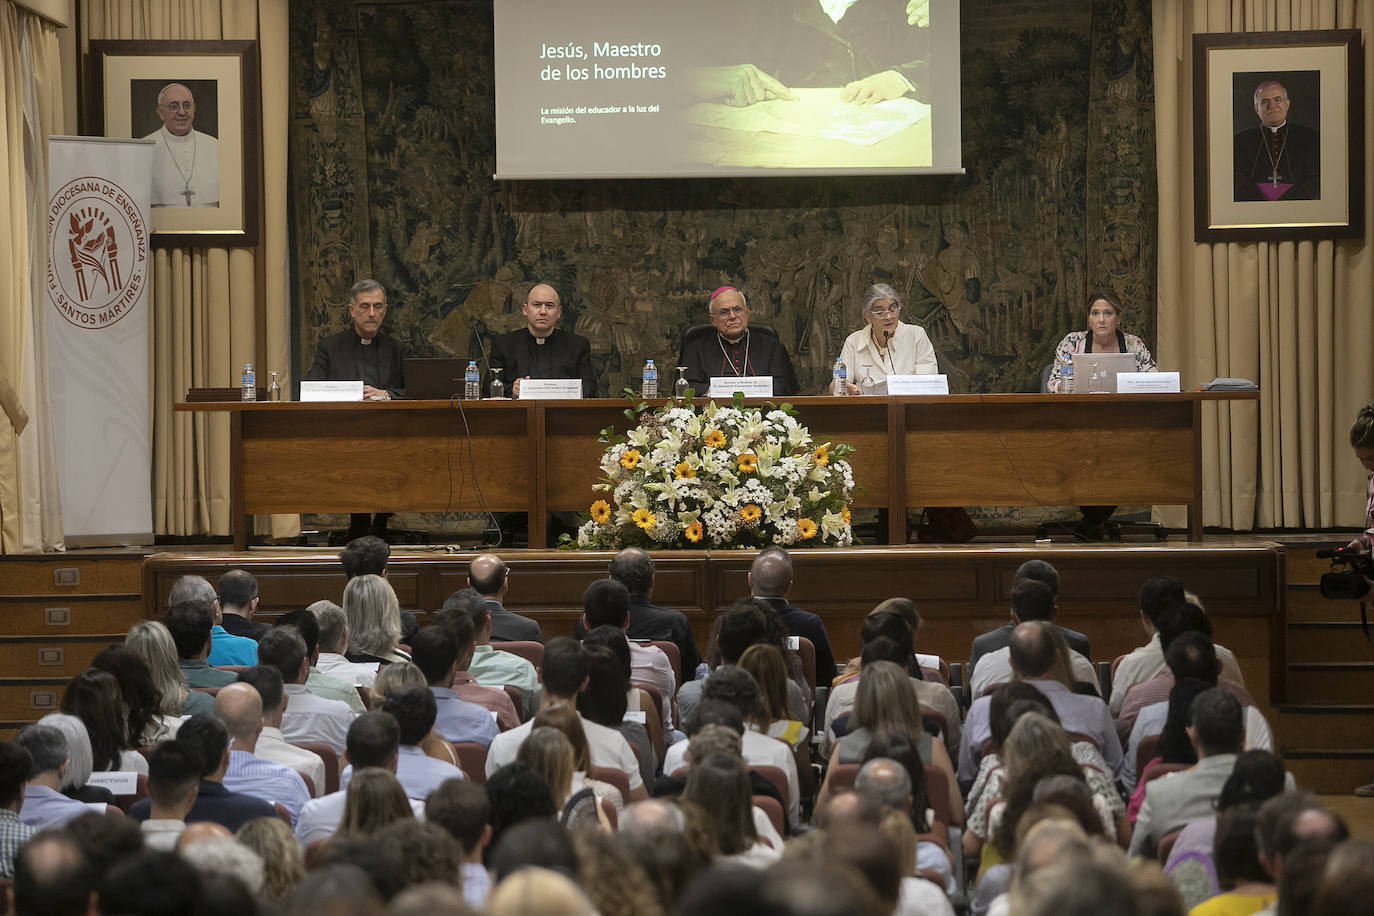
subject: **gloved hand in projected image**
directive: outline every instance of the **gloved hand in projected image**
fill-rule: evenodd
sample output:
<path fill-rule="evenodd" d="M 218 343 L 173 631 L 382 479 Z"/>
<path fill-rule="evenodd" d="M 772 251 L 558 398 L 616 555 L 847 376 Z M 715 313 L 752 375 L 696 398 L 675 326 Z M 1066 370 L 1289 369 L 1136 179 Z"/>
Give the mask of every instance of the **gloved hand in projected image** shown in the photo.
<path fill-rule="evenodd" d="M 786 86 L 751 63 L 729 66 L 696 68 L 693 72 L 693 93 L 697 100 L 722 103 L 737 107 L 746 107 L 762 101 L 779 99 L 795 101 L 798 97 Z"/>
<path fill-rule="evenodd" d="M 840 96 L 842 101 L 862 105 L 872 104 L 886 100 L 900 98 L 914 89 L 910 84 L 897 70 L 886 70 L 847 84 L 841 89 Z"/>
<path fill-rule="evenodd" d="M 920 28 L 925 28 L 929 26 L 929 0 L 908 0 L 906 7 L 908 25 Z"/>

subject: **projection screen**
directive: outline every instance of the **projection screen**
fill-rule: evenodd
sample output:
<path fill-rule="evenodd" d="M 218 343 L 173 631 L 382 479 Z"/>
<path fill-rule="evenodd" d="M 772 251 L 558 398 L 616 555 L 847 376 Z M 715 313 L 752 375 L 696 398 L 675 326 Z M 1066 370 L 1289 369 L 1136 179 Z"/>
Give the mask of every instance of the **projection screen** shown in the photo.
<path fill-rule="evenodd" d="M 494 3 L 497 172 L 498 179 L 688 177 L 961 173 L 958 0 L 498 0 Z"/>

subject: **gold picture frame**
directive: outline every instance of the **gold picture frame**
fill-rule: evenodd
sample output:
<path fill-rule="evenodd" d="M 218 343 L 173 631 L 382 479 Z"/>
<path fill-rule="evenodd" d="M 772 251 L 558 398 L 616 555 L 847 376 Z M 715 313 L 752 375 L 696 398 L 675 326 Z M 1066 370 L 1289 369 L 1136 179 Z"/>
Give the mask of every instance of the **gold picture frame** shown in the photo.
<path fill-rule="evenodd" d="M 1194 208 L 1195 239 L 1198 243 L 1360 237 L 1363 232 L 1364 164 L 1363 53 L 1360 30 L 1321 30 L 1260 33 L 1212 33 L 1193 36 Z"/>
<path fill-rule="evenodd" d="M 259 128 L 260 105 L 257 50 L 255 41 L 110 41 L 91 41 L 87 60 L 83 125 L 87 135 L 150 139 L 154 145 L 154 196 L 151 214 L 152 243 L 156 246 L 239 247 L 256 245 L 259 235 L 261 144 Z M 188 121 L 184 105 L 188 96 L 193 104 Z"/>

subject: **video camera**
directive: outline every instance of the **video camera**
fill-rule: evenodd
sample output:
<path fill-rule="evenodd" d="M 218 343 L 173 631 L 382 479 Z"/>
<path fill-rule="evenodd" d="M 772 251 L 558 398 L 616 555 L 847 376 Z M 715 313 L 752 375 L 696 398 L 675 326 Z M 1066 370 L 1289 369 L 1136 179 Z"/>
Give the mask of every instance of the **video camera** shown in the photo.
<path fill-rule="evenodd" d="M 1371 556 L 1346 547 L 1322 549 L 1316 552 L 1316 558 L 1332 560 L 1331 571 L 1323 574 L 1320 581 L 1320 592 L 1324 598 L 1338 600 L 1352 600 L 1363 599 L 1372 590 L 1368 577 L 1374 573 L 1374 567 L 1371 563 Z"/>

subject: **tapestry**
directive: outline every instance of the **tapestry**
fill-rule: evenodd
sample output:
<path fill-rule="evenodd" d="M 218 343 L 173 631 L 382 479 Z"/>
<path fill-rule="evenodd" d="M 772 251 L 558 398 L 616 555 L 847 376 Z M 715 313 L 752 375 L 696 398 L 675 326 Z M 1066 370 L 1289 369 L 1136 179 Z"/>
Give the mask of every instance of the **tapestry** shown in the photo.
<path fill-rule="evenodd" d="M 861 325 L 861 294 L 873 282 L 890 283 L 905 297 L 904 320 L 925 326 L 954 392 L 1034 391 L 1060 337 L 1083 325 L 1089 288 L 1115 289 L 1125 306 L 1124 327 L 1154 345 L 1156 196 L 1149 1 L 1143 0 L 968 0 L 962 3 L 963 177 L 495 182 L 492 0 L 384 4 L 320 0 L 292 5 L 291 170 L 294 378 L 309 368 L 318 338 L 346 326 L 347 289 L 356 279 L 373 275 L 388 289 L 388 330 L 417 356 L 482 357 L 490 337 L 521 325 L 520 302 L 532 282 L 551 282 L 562 295 L 564 327 L 590 338 L 601 395 L 618 396 L 651 357 L 670 380 L 684 331 L 705 321 L 707 292 L 729 282 L 749 293 L 752 322 L 774 326 L 791 354 L 804 393 L 823 393 L 844 338 Z"/>

